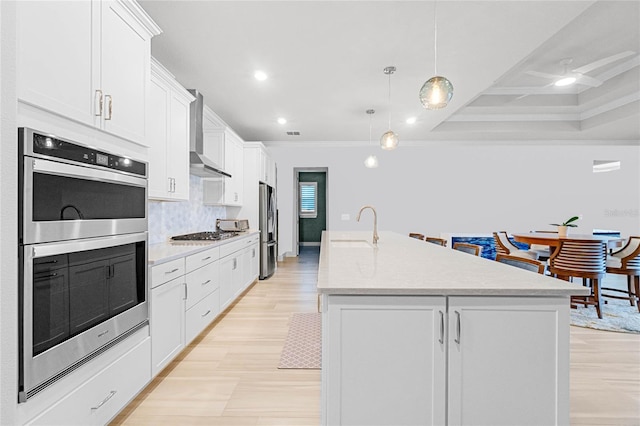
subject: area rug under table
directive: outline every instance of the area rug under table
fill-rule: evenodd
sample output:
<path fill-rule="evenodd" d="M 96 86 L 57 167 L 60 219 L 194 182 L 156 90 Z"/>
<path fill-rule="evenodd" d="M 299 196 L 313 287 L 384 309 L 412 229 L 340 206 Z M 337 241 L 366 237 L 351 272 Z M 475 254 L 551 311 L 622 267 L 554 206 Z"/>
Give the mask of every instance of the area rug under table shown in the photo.
<path fill-rule="evenodd" d="M 278 366 L 279 369 L 321 369 L 321 313 L 294 313 L 291 318 L 289 331 L 282 352 L 280 362 Z"/>
<path fill-rule="evenodd" d="M 631 306 L 628 301 L 618 300 L 608 300 L 608 303 L 602 305 L 602 313 L 603 319 L 598 319 L 595 307 L 591 306 L 585 307 L 580 307 L 570 310 L 571 320 L 571 325 L 608 331 L 613 331 L 631 333 L 640 333 L 640 314 L 636 306 Z"/>

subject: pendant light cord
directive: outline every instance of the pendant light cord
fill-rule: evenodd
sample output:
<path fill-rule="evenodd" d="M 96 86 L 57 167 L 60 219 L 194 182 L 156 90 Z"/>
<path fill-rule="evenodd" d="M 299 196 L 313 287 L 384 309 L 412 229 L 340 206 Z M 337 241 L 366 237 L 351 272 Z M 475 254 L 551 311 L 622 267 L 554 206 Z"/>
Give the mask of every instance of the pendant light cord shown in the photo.
<path fill-rule="evenodd" d="M 437 1 L 434 1 L 434 76 L 437 76 L 437 23 Z"/>
<path fill-rule="evenodd" d="M 388 94 L 389 110 L 388 125 L 390 131 L 391 129 L 391 124 L 390 126 L 391 118 L 391 85 L 390 80 L 391 82 L 391 76 L 392 72 L 391 70 L 388 74 L 389 78 L 388 79 Z"/>

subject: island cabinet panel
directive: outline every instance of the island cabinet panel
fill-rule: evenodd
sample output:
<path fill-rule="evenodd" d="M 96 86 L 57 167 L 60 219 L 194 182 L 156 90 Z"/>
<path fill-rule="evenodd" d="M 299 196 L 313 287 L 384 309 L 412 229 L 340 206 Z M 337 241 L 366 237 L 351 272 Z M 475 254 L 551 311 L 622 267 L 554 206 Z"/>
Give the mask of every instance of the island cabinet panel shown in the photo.
<path fill-rule="evenodd" d="M 428 425 L 445 423 L 446 340 L 445 333 L 446 297 L 369 296 L 331 296 L 323 325 L 327 344 L 323 346 L 323 384 L 327 387 L 323 425 Z"/>
<path fill-rule="evenodd" d="M 345 295 L 325 295 L 323 301 L 323 397 L 322 424 L 329 425 L 550 425 L 569 424 L 569 328 L 569 303 L 565 297 L 536 297 Z"/>
<path fill-rule="evenodd" d="M 569 351 L 568 304 L 565 298 L 525 298 L 449 297 L 449 355 L 448 378 L 449 401 L 448 416 L 450 425 L 475 425 L 479 424 L 502 425 L 540 425 L 569 424 L 569 397 L 567 385 L 569 378 Z"/>

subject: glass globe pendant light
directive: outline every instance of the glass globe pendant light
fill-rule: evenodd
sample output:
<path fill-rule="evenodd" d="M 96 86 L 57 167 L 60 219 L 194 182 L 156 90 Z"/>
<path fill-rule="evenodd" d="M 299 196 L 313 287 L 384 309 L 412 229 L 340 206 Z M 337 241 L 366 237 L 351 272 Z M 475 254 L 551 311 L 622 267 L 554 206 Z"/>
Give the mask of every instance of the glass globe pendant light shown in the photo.
<path fill-rule="evenodd" d="M 434 2 L 434 74 L 436 75 L 425 82 L 419 92 L 419 97 L 422 104 L 425 108 L 433 110 L 440 109 L 446 107 L 453 95 L 453 85 L 448 79 L 437 74 L 437 37 L 436 2 Z"/>
<path fill-rule="evenodd" d="M 383 134 L 380 140 L 380 144 L 382 149 L 389 150 L 393 150 L 398 146 L 399 142 L 397 134 L 391 130 L 391 75 L 396 71 L 396 67 L 392 66 L 384 68 L 383 72 L 389 76 L 389 130 Z"/>
<path fill-rule="evenodd" d="M 376 156 L 372 154 L 367 157 L 364 162 L 365 167 L 370 168 L 377 168 L 378 166 L 378 160 Z M 369 145 L 371 145 L 372 139 L 372 126 L 371 119 L 372 121 L 372 116 L 375 112 L 375 110 L 371 109 L 366 110 L 366 112 L 370 117 L 370 123 L 369 128 L 370 126 L 369 139 Z"/>

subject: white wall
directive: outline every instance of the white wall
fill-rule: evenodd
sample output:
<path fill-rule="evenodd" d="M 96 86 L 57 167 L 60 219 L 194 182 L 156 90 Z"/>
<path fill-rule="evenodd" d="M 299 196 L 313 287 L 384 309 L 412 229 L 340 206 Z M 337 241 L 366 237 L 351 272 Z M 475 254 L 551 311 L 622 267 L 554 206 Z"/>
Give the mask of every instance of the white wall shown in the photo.
<path fill-rule="evenodd" d="M 361 206 L 371 203 L 378 210 L 378 229 L 402 233 L 417 232 L 436 236 L 442 233 L 489 233 L 496 230 L 512 232 L 553 229 L 549 224 L 565 220 L 574 215 L 583 214 L 575 233 L 591 233 L 593 228 L 620 230 L 623 236 L 640 235 L 640 143 L 636 141 L 627 145 L 543 141 L 488 144 L 484 142 L 426 142 L 422 145 L 402 146 L 391 152 L 374 149 L 381 165 L 376 169 L 366 169 L 362 163 L 373 148 L 364 146 L 321 146 L 314 144 L 296 148 L 288 144 L 271 144 L 267 146 L 278 165 L 279 255 L 290 255 L 294 248 L 294 167 L 328 167 L 328 203 L 327 230 L 367 230 L 372 228 L 371 212 L 364 212 L 360 224 L 354 220 Z M 621 171 L 593 174 L 592 169 L 593 160 L 622 160 Z M 350 214 L 350 221 L 340 220 L 343 213 Z"/>

